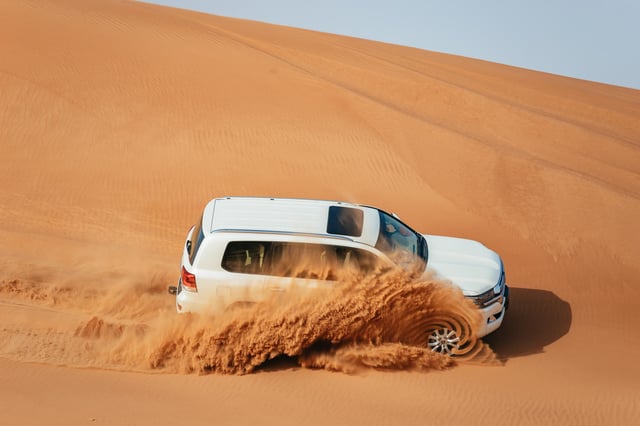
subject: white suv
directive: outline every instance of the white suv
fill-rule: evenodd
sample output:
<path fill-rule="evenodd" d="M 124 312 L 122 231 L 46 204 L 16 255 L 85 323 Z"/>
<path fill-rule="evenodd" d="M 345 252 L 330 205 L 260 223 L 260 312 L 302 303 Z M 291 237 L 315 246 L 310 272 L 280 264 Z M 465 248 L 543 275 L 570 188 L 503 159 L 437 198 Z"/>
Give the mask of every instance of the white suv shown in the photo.
<path fill-rule="evenodd" d="M 509 300 L 502 261 L 498 255 L 478 242 L 465 239 L 419 234 L 395 216 L 373 207 L 344 202 L 304 199 L 241 197 L 214 198 L 207 204 L 199 221 L 189 230 L 184 248 L 178 286 L 169 288 L 169 292 L 176 295 L 176 307 L 179 312 L 203 312 L 258 301 L 263 286 L 284 285 L 293 278 L 305 280 L 312 285 L 322 280 L 337 281 L 340 269 L 349 265 L 365 273 L 376 265 L 393 263 L 420 276 L 435 272 L 436 276 L 453 281 L 478 307 L 484 318 L 483 327 L 477 332 L 478 338 L 491 333 L 501 325 Z M 313 271 L 296 269 L 296 264 L 304 257 L 322 258 L 323 264 L 335 266 Z M 449 353 L 456 344 L 435 334 L 430 346 L 435 350 Z"/>

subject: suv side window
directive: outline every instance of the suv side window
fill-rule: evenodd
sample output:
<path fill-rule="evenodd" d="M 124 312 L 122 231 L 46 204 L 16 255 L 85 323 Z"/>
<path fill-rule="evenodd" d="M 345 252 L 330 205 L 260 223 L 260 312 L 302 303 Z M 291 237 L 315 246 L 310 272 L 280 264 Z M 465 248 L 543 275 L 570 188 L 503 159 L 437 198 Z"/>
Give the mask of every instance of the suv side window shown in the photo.
<path fill-rule="evenodd" d="M 376 256 L 364 250 L 348 247 L 320 244 L 289 242 L 243 241 L 237 241 L 228 243 L 222 261 L 221 267 L 230 272 L 276 276 L 328 280 L 337 280 L 341 274 L 347 273 L 364 274 L 372 272 L 376 267 L 378 260 Z"/>
<path fill-rule="evenodd" d="M 222 268 L 230 272 L 257 274 L 264 274 L 268 269 L 265 263 L 265 254 L 270 251 L 271 242 L 253 242 L 242 241 L 238 242 L 231 242 L 228 244 L 222 259 Z"/>

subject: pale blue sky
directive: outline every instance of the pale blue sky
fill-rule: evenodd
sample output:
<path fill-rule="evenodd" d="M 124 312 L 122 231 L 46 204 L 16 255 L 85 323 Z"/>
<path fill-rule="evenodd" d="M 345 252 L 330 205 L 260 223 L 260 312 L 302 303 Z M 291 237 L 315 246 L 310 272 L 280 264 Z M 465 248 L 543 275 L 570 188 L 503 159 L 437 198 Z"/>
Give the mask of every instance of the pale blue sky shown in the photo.
<path fill-rule="evenodd" d="M 640 0 L 439 0 L 321 0 L 145 0 L 149 2 L 210 13 L 358 37 L 470 57 L 578 78 L 640 89 Z"/>

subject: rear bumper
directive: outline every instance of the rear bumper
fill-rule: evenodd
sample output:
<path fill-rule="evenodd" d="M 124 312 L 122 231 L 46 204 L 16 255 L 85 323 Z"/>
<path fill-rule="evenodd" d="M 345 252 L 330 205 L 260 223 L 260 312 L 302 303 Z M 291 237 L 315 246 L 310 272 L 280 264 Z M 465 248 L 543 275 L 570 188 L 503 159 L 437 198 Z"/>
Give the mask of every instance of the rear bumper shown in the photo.
<path fill-rule="evenodd" d="M 184 289 L 182 285 L 181 278 L 179 278 L 178 281 L 176 297 L 176 309 L 178 313 L 191 312 L 206 312 L 208 305 L 207 303 L 203 303 L 197 292 L 188 291 Z"/>

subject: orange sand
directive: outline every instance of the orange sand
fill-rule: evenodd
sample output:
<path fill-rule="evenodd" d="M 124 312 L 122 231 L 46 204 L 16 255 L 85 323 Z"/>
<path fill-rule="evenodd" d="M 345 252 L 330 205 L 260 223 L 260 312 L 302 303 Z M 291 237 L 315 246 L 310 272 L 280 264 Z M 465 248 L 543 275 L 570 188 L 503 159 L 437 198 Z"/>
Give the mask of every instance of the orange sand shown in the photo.
<path fill-rule="evenodd" d="M 640 91 L 588 82 L 415 49 L 120 0 L 9 0 L 0 2 L 0 252 L 0 424 L 178 424 L 402 424 L 635 424 L 640 413 L 640 262 Z M 461 364 L 442 371 L 364 369 L 353 375 L 299 367 L 293 359 L 276 360 L 250 375 L 186 374 L 138 363 L 154 347 L 117 346 L 123 334 L 135 341 L 155 321 L 175 328 L 173 301 L 164 289 L 175 282 L 185 234 L 209 198 L 226 195 L 259 195 L 338 199 L 376 205 L 394 212 L 422 232 L 475 238 L 503 255 L 513 301 L 502 329 L 485 339 L 503 364 Z M 110 364 L 87 356 L 110 340 Z"/>

